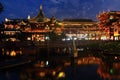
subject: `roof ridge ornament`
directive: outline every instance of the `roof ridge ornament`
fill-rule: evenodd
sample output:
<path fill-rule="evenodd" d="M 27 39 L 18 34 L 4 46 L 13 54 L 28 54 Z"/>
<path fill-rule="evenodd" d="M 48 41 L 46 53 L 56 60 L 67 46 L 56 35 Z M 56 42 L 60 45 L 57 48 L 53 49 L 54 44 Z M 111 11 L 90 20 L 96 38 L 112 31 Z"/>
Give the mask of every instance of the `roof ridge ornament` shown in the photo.
<path fill-rule="evenodd" d="M 40 4 L 40 10 L 42 10 L 42 4 Z"/>

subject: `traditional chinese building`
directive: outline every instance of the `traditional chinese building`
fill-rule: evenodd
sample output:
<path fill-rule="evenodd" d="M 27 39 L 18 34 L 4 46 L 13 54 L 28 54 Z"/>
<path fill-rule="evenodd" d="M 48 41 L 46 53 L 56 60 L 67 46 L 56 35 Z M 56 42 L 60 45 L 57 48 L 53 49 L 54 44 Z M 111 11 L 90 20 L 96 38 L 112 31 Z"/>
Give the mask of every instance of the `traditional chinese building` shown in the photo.
<path fill-rule="evenodd" d="M 42 5 L 40 5 L 40 9 L 37 15 L 32 18 L 29 16 L 28 15 L 28 19 L 5 19 L 4 27 L 2 28 L 1 29 L 1 40 L 12 40 L 14 41 L 16 37 L 17 39 L 15 40 L 22 40 L 39 41 L 44 41 L 49 39 L 54 40 L 64 37 L 60 37 L 64 34 L 66 37 L 65 36 L 64 40 L 71 40 L 74 38 L 78 40 L 108 40 L 113 38 L 116 40 L 120 39 L 119 38 L 120 31 L 119 27 L 120 23 L 120 12 L 118 11 L 116 11 L 104 12 L 98 15 L 99 22 L 94 21 L 90 19 L 63 19 L 63 21 L 60 21 L 55 18 L 55 16 L 50 17 L 52 18 L 47 18 L 44 14 L 42 9 Z"/>
<path fill-rule="evenodd" d="M 100 33 L 97 26 L 96 22 L 91 20 L 92 19 L 65 19 L 63 20 L 64 26 L 64 30 L 66 34 L 68 40 L 72 39 L 73 38 L 80 40 L 97 40 L 101 39 Z"/>
<path fill-rule="evenodd" d="M 105 36 L 112 40 L 119 40 L 120 34 L 120 11 L 109 11 L 107 12 L 103 12 L 98 15 L 98 19 L 99 21 L 98 26 L 100 30 L 101 31 L 106 34 L 105 35 Z"/>
<path fill-rule="evenodd" d="M 8 18 L 4 19 L 7 21 L 4 24 L 4 28 L 1 29 L 1 34 L 5 36 L 10 36 L 9 38 L 16 38 L 18 37 L 11 37 L 11 35 L 15 34 L 13 35 L 17 36 L 16 35 L 18 31 L 21 33 L 18 39 L 23 40 L 38 41 L 46 41 L 44 40 L 49 39 L 50 34 L 48 37 L 48 34 L 52 32 L 56 34 L 57 35 L 61 34 L 62 32 L 62 28 L 63 26 L 61 22 L 59 21 L 53 16 L 51 19 L 46 17 L 43 12 L 42 7 L 42 5 L 40 5 L 40 9 L 39 13 L 35 16 L 36 17 L 30 18 L 30 16 L 28 16 L 28 19 L 6 19 Z M 4 38 L 3 36 L 2 38 Z"/>

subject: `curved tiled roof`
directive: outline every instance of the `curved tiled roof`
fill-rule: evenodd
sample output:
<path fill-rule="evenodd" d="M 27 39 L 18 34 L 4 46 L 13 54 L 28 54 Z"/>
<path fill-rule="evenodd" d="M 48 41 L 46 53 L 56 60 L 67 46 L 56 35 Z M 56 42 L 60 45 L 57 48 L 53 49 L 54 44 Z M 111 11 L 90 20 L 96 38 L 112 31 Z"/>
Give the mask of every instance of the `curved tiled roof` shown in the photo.
<path fill-rule="evenodd" d="M 29 20 L 31 22 L 47 22 L 49 19 L 45 17 L 45 16 L 42 10 L 42 5 L 40 5 L 40 10 L 38 14 L 34 17 Z"/>

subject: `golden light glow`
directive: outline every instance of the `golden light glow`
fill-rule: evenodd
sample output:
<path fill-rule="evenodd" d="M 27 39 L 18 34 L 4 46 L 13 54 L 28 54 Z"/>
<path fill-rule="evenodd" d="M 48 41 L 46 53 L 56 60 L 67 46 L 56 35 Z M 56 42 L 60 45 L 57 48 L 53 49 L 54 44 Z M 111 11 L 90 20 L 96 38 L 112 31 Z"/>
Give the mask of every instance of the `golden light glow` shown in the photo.
<path fill-rule="evenodd" d="M 10 52 L 10 56 L 16 56 L 16 52 L 14 50 Z"/>
<path fill-rule="evenodd" d="M 52 74 L 54 77 L 56 75 L 56 71 L 53 71 Z"/>
<path fill-rule="evenodd" d="M 9 55 L 9 51 L 8 52 L 7 50 L 6 55 Z"/>
<path fill-rule="evenodd" d="M 31 40 L 30 36 L 29 38 L 28 36 L 27 40 Z"/>
<path fill-rule="evenodd" d="M 4 48 L 2 48 L 2 55 L 4 55 Z"/>
<path fill-rule="evenodd" d="M 40 72 L 39 75 L 41 77 L 45 77 L 45 72 Z"/>
<path fill-rule="evenodd" d="M 114 32 L 114 36 L 119 36 L 119 33 L 118 32 Z"/>
<path fill-rule="evenodd" d="M 64 78 L 65 76 L 65 72 L 61 72 L 58 74 L 58 78 Z"/>

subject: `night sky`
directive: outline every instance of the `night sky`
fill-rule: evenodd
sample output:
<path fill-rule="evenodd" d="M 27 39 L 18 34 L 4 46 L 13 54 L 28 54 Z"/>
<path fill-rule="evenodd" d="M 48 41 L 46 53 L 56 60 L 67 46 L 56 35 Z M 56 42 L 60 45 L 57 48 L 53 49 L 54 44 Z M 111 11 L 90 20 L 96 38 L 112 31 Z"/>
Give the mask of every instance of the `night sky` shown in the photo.
<path fill-rule="evenodd" d="M 16 19 L 21 18 L 19 19 L 27 18 L 28 14 L 29 15 L 32 17 L 36 15 L 39 11 L 39 7 L 41 3 L 43 6 L 43 10 L 46 17 L 51 18 L 52 16 L 56 16 L 57 19 L 61 20 L 65 18 L 82 18 L 93 19 L 95 21 L 97 20 L 96 15 L 100 13 L 99 12 L 111 10 L 109 11 L 120 11 L 120 0 L 0 0 L 0 1 L 2 4 L 4 8 L 3 12 L 0 15 L 0 21 L 4 21 L 4 18 Z"/>

